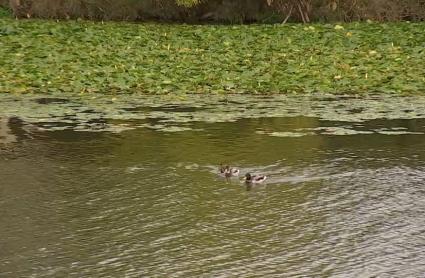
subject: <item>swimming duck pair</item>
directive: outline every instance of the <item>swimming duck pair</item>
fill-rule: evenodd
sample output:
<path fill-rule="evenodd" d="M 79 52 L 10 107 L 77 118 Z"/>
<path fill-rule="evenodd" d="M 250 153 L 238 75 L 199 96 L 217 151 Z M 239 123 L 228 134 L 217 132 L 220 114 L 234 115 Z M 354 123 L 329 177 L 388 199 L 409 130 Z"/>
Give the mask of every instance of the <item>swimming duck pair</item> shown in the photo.
<path fill-rule="evenodd" d="M 221 165 L 219 169 L 220 174 L 225 176 L 227 178 L 239 176 L 240 171 L 236 168 L 232 168 L 228 165 L 225 166 Z M 249 173 L 248 172 L 245 176 L 245 183 L 250 184 L 256 184 L 264 182 L 267 178 L 265 175 L 252 175 Z"/>

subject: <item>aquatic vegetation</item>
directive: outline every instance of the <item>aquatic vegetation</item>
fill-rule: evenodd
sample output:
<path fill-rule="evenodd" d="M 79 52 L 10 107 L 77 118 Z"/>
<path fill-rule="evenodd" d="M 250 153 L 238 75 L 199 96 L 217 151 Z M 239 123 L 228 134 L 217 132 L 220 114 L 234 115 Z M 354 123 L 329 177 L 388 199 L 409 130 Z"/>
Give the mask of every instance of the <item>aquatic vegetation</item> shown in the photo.
<path fill-rule="evenodd" d="M 274 131 L 268 133 L 264 131 L 259 131 L 255 132 L 258 134 L 263 134 L 275 137 L 300 137 L 308 135 L 315 135 L 312 133 L 292 132 L 287 132 L 289 131 L 284 132 L 280 132 Z"/>
<path fill-rule="evenodd" d="M 0 17 L 0 93 L 79 93 L 84 94 L 97 93 L 171 93 L 175 94 L 190 93 L 341 93 L 423 93 L 425 88 L 425 23 L 402 23 L 380 24 L 371 23 L 296 25 L 200 26 L 153 24 L 109 23 L 78 21 L 59 22 L 38 20 L 15 20 Z"/>
<path fill-rule="evenodd" d="M 425 96 L 367 95 L 359 97 L 348 95 L 337 96 L 330 94 L 286 95 L 280 94 L 271 95 L 211 94 L 207 98 L 202 94 L 165 94 L 159 95 L 129 94 L 115 95 L 63 94 L 43 96 L 36 94 L 0 94 L 0 117 L 18 117 L 27 123 L 32 124 L 43 130 L 64 130 L 121 132 L 129 129 L 142 128 L 165 132 L 203 131 L 199 123 L 217 123 L 234 122 L 246 119 L 266 119 L 295 118 L 314 119 L 305 124 L 292 127 L 282 126 L 277 122 L 272 126 L 266 126 L 253 132 L 263 135 L 277 137 L 299 137 L 319 135 L 348 135 L 377 133 L 390 135 L 423 133 L 423 130 L 407 130 L 405 126 L 396 125 L 378 129 L 365 126 L 369 122 L 383 119 L 400 121 L 425 118 Z M 316 121 L 321 121 L 320 126 Z"/>

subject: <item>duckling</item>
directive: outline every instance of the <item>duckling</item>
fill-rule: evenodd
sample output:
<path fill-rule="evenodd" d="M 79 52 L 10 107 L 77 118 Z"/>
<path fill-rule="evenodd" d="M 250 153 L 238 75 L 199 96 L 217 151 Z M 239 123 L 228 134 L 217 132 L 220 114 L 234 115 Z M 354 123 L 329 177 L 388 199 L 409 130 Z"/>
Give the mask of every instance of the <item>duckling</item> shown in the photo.
<path fill-rule="evenodd" d="M 267 178 L 266 176 L 262 175 L 252 175 L 249 173 L 248 172 L 245 176 L 245 183 L 248 184 L 256 184 L 264 182 Z"/>
<path fill-rule="evenodd" d="M 236 176 L 238 176 L 240 172 L 239 169 L 235 168 L 231 168 L 229 165 L 223 166 L 224 165 L 220 165 L 219 172 L 222 176 L 223 175 L 228 178 Z"/>

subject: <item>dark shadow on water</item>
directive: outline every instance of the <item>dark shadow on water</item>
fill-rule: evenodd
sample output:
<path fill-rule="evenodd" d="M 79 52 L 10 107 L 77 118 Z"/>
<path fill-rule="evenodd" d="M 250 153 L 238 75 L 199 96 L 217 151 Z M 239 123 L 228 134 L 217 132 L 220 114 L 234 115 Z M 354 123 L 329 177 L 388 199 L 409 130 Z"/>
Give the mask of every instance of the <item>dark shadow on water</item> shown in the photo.
<path fill-rule="evenodd" d="M 143 106 L 131 107 L 121 108 L 125 111 L 134 112 L 147 112 L 145 113 L 152 112 L 169 112 L 182 113 L 186 112 L 190 113 L 191 112 L 195 112 L 203 110 L 205 110 L 208 108 L 190 106 L 174 105 L 169 104 L 171 105 L 156 106 L 158 107 L 150 106 Z"/>
<path fill-rule="evenodd" d="M 6 144 L 15 143 L 20 141 L 26 138 L 30 137 L 29 131 L 24 129 L 25 125 L 25 123 L 20 119 L 16 117 L 11 117 L 9 118 L 0 118 L 0 145 L 2 144 Z"/>
<path fill-rule="evenodd" d="M 35 99 L 35 102 L 39 104 L 47 105 L 52 104 L 63 104 L 71 102 L 67 99 L 63 98 L 49 97 L 51 98 L 39 98 Z"/>

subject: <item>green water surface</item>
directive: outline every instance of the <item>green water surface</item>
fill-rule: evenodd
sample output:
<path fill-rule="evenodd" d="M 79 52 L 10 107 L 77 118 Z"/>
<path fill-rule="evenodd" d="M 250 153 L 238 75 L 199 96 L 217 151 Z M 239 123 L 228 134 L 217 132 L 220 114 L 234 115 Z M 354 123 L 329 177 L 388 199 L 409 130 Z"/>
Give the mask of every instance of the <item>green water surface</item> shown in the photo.
<path fill-rule="evenodd" d="M 424 274 L 425 178 L 425 120 L 422 97 L 410 97 L 381 99 L 375 96 L 361 98 L 320 96 L 312 97 L 250 97 L 229 96 L 225 99 L 198 99 L 194 96 L 183 99 L 156 99 L 142 96 L 125 99 L 108 97 L 92 99 L 50 97 L 9 95 L 1 96 L 0 153 L 0 277 L 420 277 Z M 216 174 L 220 162 L 228 163 L 242 171 L 267 175 L 267 181 L 262 185 L 246 186 L 239 176 L 228 181 Z"/>

